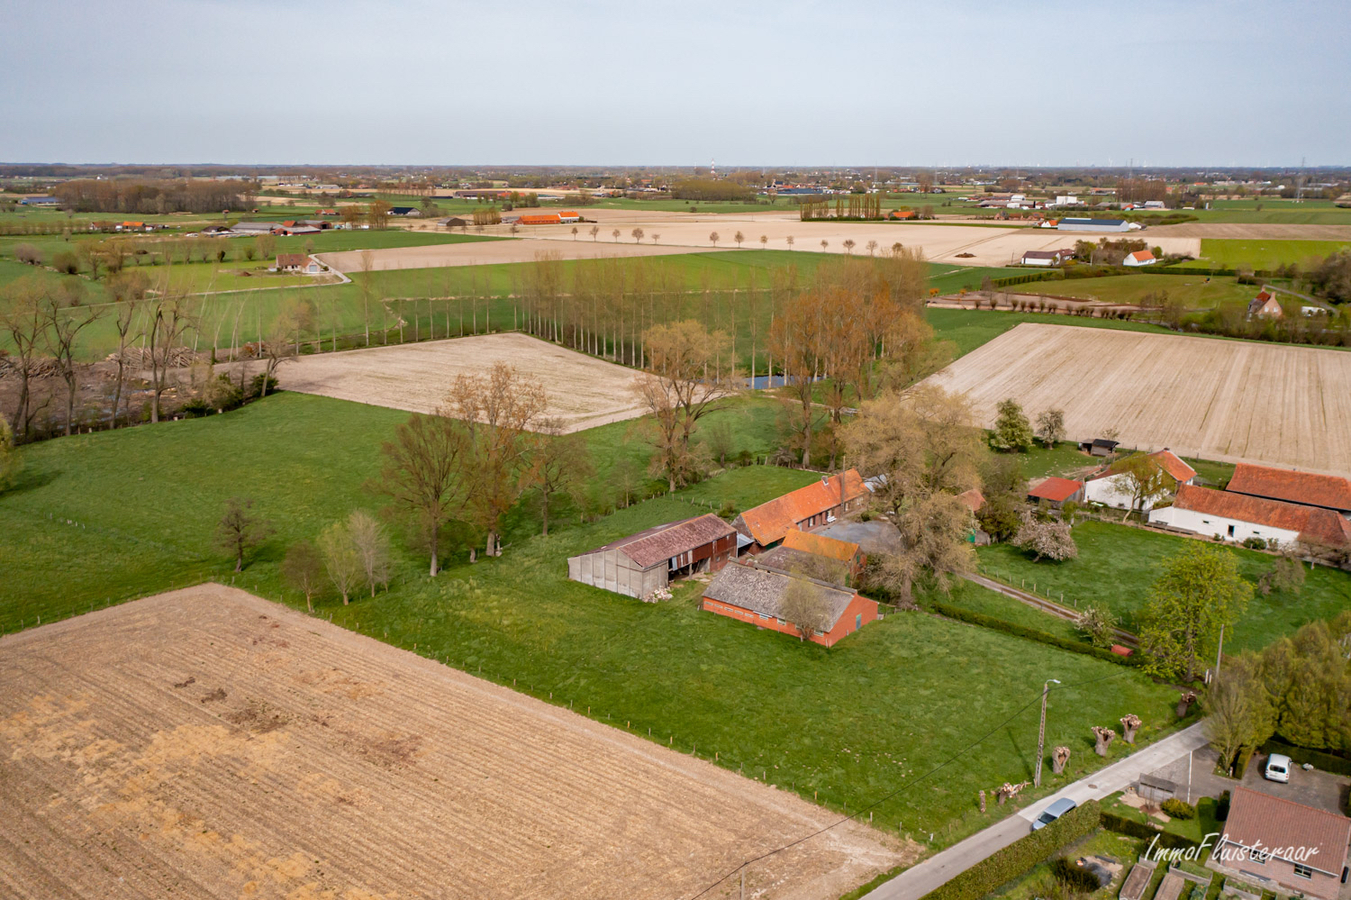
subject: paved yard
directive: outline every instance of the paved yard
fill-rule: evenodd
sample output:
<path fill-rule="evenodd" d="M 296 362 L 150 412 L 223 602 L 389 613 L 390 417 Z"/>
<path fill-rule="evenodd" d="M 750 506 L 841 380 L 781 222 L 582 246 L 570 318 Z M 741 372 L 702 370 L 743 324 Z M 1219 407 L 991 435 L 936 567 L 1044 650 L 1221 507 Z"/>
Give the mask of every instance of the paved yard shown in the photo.
<path fill-rule="evenodd" d="M 1351 786 L 1351 778 L 1316 770 L 1306 772 L 1296 764 L 1289 784 L 1282 784 L 1266 780 L 1262 775 L 1267 759 L 1266 754 L 1256 754 L 1251 762 L 1242 782 L 1244 787 L 1327 811 L 1341 813 L 1343 800 Z M 1237 781 L 1213 774 L 1218 754 L 1209 746 L 1195 751 L 1191 763 L 1191 803 L 1203 796 L 1219 797 L 1223 791 L 1232 789 Z M 1178 796 L 1186 799 L 1188 780 L 1188 760 L 1185 756 L 1149 774 L 1172 781 L 1178 785 Z"/>

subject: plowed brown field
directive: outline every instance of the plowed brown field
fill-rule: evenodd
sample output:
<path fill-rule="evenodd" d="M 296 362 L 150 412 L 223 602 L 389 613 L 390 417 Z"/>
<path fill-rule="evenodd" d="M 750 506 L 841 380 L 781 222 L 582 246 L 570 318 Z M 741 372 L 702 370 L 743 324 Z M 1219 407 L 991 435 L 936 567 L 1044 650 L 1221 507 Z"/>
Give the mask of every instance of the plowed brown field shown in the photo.
<path fill-rule="evenodd" d="M 638 374 L 633 371 L 523 334 L 504 333 L 303 356 L 279 371 L 284 389 L 429 414 L 443 404 L 454 377 L 461 374 L 485 374 L 495 363 L 504 362 L 545 383 L 549 415 L 561 419 L 569 432 L 635 417 L 642 413 L 632 389 Z"/>
<path fill-rule="evenodd" d="M 1125 446 L 1149 449 L 1170 448 L 1177 453 L 1213 460 L 1254 462 L 1341 475 L 1351 474 L 1351 353 L 1345 351 L 1024 322 L 930 377 L 932 382 L 970 396 L 985 427 L 994 424 L 997 403 L 1008 397 L 1016 398 L 1031 419 L 1045 409 L 1063 408 L 1069 439 L 1093 439 L 1114 428 Z"/>
<path fill-rule="evenodd" d="M 837 817 L 793 796 L 652 743 L 233 589 L 207 585 L 152 597 L 0 639 L 0 896 L 38 899 L 281 898 L 288 900 L 591 898 L 679 898 L 693 895 L 742 860 L 812 833 Z M 752 866 L 746 882 L 761 897 L 832 898 L 906 856 L 866 826 L 848 823 Z M 707 896 L 735 896 L 731 883 Z"/>

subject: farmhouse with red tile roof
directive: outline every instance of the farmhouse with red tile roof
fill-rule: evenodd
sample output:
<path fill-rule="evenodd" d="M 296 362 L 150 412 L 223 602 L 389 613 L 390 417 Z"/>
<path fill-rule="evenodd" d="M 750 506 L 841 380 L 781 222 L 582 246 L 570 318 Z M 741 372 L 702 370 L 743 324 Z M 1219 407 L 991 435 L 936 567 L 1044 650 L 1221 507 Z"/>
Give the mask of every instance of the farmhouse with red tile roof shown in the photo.
<path fill-rule="evenodd" d="M 841 515 L 863 509 L 870 494 L 857 470 L 851 469 L 843 474 L 843 491 L 839 475 L 831 476 L 745 511 L 732 522 L 733 528 L 751 540 L 750 552 L 757 553 L 776 545 L 793 529 L 806 530 L 833 521 Z"/>
<path fill-rule="evenodd" d="M 1300 472 L 1240 462 L 1226 488 L 1227 491 L 1293 503 L 1330 509 L 1346 514 L 1351 514 L 1351 478 Z"/>
<path fill-rule="evenodd" d="M 1296 893 L 1321 900 L 1338 900 L 1342 872 L 1347 863 L 1348 845 L 1351 841 L 1351 819 L 1237 785 L 1233 788 L 1229 814 L 1209 864 L 1223 872 L 1273 888 L 1281 894 Z"/>
<path fill-rule="evenodd" d="M 1126 461 L 1135 457 L 1128 457 L 1096 472 L 1085 483 L 1085 500 L 1127 510 L 1135 500 L 1129 478 L 1123 471 Z M 1173 495 L 1179 485 L 1192 483 L 1196 475 L 1195 470 L 1166 448 L 1148 455 L 1148 458 L 1166 474 L 1166 484 L 1158 495 L 1144 498 L 1138 507 L 1141 512 L 1147 512 L 1158 502 Z"/>
<path fill-rule="evenodd" d="M 1310 543 L 1339 548 L 1351 546 L 1351 521 L 1331 510 L 1245 495 L 1237 492 L 1213 490 L 1191 485 L 1181 485 L 1172 506 L 1153 509 L 1148 516 L 1151 523 L 1241 543 L 1251 537 L 1274 543 L 1279 547 L 1291 547 L 1298 543 Z"/>

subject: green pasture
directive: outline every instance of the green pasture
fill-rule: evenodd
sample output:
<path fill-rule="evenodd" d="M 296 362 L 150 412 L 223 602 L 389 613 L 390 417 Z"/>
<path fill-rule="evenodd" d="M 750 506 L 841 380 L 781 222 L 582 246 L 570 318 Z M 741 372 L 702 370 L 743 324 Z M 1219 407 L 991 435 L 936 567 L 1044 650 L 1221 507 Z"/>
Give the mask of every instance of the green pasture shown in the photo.
<path fill-rule="evenodd" d="M 1105 763 L 1091 752 L 1090 725 L 1112 723 L 1128 712 L 1142 716 L 1145 741 L 1172 727 L 1175 692 L 1128 669 L 1018 638 L 917 613 L 893 613 L 829 650 L 697 610 L 696 586 L 681 585 L 671 603 L 647 604 L 567 581 L 566 558 L 623 535 L 732 501 L 740 509 L 817 478 L 814 473 L 751 466 L 727 472 L 684 491 L 636 504 L 585 525 L 564 506 L 548 539 L 540 538 L 529 495 L 507 523 L 504 556 L 470 565 L 462 548 L 453 553 L 441 577 L 428 579 L 425 560 L 396 528 L 396 560 L 390 590 L 345 606 L 330 595 L 318 600 L 318 614 L 346 627 L 539 697 L 665 745 L 698 755 L 838 810 L 855 810 L 894 793 L 874 809 L 875 825 L 950 844 L 1011 810 L 977 811 L 977 789 L 1029 779 L 1034 766 L 1040 689 L 1047 676 L 1063 681 L 1048 721 L 1047 747 L 1065 743 L 1076 751 L 1066 775 L 1046 779 L 1043 795 Z M 204 579 L 220 580 L 303 609 L 303 600 L 278 579 L 284 548 L 358 508 L 378 509 L 382 501 L 362 486 L 379 471 L 379 445 L 406 414 L 352 403 L 283 393 L 227 415 L 58 439 L 25 449 L 27 465 L 18 487 L 0 497 L 0 627 L 7 631 Z M 211 543 L 215 523 L 230 496 L 251 497 L 276 530 L 239 576 Z M 621 439 L 609 431 L 589 438 L 598 450 Z M 911 787 L 908 782 L 954 756 L 940 772 Z"/>
<path fill-rule="evenodd" d="M 1034 583 L 1039 594 L 1081 607 L 1096 602 L 1106 605 L 1118 617 L 1121 627 L 1135 631 L 1150 588 L 1165 559 L 1180 552 L 1191 539 L 1108 522 L 1086 521 L 1074 526 L 1073 535 L 1080 554 L 1076 560 L 1032 562 L 1032 557 L 1006 543 L 980 548 L 978 552 L 983 572 L 1002 581 L 1031 589 Z M 1297 596 L 1274 592 L 1267 596 L 1257 594 L 1236 627 L 1226 634 L 1226 649 L 1231 652 L 1259 648 L 1311 621 L 1329 618 L 1351 605 L 1351 574 L 1323 567 L 1309 568 L 1303 589 Z M 1274 555 L 1232 547 L 1242 575 L 1254 584 L 1274 564 Z"/>
<path fill-rule="evenodd" d="M 1300 266 L 1317 261 L 1342 250 L 1351 249 L 1351 241 L 1203 239 L 1200 259 L 1187 264 L 1192 267 L 1212 266 L 1218 268 L 1234 268 L 1245 266 L 1258 270 L 1271 270 L 1290 264 Z"/>

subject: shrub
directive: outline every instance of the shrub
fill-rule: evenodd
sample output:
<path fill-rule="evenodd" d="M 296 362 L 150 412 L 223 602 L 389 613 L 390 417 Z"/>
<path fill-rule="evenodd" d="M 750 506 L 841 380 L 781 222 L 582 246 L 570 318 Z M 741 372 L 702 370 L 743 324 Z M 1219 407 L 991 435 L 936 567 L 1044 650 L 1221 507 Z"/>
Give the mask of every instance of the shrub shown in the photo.
<path fill-rule="evenodd" d="M 1242 545 L 1246 548 L 1256 550 L 1265 550 L 1267 546 L 1266 541 L 1259 537 L 1249 537 L 1243 541 Z"/>
<path fill-rule="evenodd" d="M 52 266 L 60 273 L 73 275 L 78 274 L 79 269 L 77 256 L 72 251 L 62 250 L 53 255 L 52 262 Z"/>
<path fill-rule="evenodd" d="M 34 244 L 17 244 L 14 249 L 14 253 L 15 257 L 19 262 L 30 265 L 41 265 L 42 261 L 42 253 Z"/>
<path fill-rule="evenodd" d="M 182 406 L 181 410 L 184 415 L 190 418 L 202 417 L 208 415 L 211 409 L 207 402 L 202 398 L 198 397 L 188 401 Z"/>
<path fill-rule="evenodd" d="M 1228 816 L 1231 799 L 1231 792 L 1228 790 L 1224 790 L 1217 802 L 1215 810 L 1215 817 L 1217 821 L 1226 821 Z"/>
<path fill-rule="evenodd" d="M 201 399 L 209 409 L 217 409 L 223 411 L 229 411 L 237 408 L 243 403 L 243 396 L 240 388 L 231 381 L 229 376 L 223 374 L 208 382 L 204 387 Z"/>
<path fill-rule="evenodd" d="M 1190 820 L 1196 817 L 1196 808 L 1190 804 L 1175 798 L 1171 798 L 1162 802 L 1162 811 L 1173 818 L 1185 820 Z"/>
<path fill-rule="evenodd" d="M 1116 618 L 1105 605 L 1096 604 L 1087 606 L 1078 616 L 1075 621 L 1075 627 L 1088 637 L 1093 646 L 1106 649 L 1111 647 L 1115 640 L 1114 629 L 1116 625 Z"/>
<path fill-rule="evenodd" d="M 278 389 L 278 380 L 274 377 L 267 376 L 263 373 L 259 373 L 252 378 L 249 384 L 249 390 L 245 399 L 253 399 L 261 396 L 265 377 L 267 380 L 267 394 L 275 393 Z"/>
<path fill-rule="evenodd" d="M 1052 862 L 1051 871 L 1055 880 L 1073 893 L 1091 893 L 1102 887 L 1096 874 L 1084 867 L 1080 867 L 1067 858 L 1061 857 Z"/>
<path fill-rule="evenodd" d="M 1254 753 L 1254 747 L 1245 746 L 1239 752 L 1236 758 L 1234 769 L 1234 777 L 1241 781 L 1245 774 L 1248 766 Z"/>
<path fill-rule="evenodd" d="M 1097 801 L 1090 801 L 1066 814 L 1051 824 L 1020 839 L 957 875 L 951 880 L 925 895 L 923 900 L 978 900 L 1052 856 L 1065 846 L 1089 834 L 1097 828 L 1101 811 Z"/>

